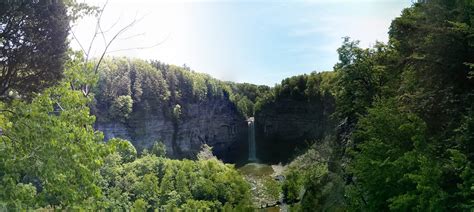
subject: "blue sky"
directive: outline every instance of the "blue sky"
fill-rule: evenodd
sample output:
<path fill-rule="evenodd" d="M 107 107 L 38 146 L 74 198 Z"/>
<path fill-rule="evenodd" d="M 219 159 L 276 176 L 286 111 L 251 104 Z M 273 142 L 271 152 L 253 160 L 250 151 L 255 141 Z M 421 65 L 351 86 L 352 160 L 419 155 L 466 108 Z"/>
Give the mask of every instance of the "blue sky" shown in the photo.
<path fill-rule="evenodd" d="M 286 77 L 316 71 L 332 70 L 333 65 L 337 62 L 336 50 L 345 35 L 361 41 L 361 46 L 368 47 L 374 44 L 376 40 L 387 42 L 387 33 L 391 20 L 400 15 L 402 9 L 411 6 L 411 0 L 345 0 L 283 1 L 238 1 L 234 0 L 220 1 L 203 1 L 109 0 L 101 24 L 104 29 L 112 28 L 105 36 L 108 41 L 115 32 L 137 17 L 141 20 L 112 44 L 110 55 L 162 60 L 167 63 L 179 65 L 186 64 L 196 71 L 207 73 L 219 79 L 259 84 L 274 85 Z M 94 32 L 94 19 L 86 18 L 78 23 L 74 30 L 83 47 L 89 44 Z M 93 46 L 92 55 L 98 55 L 104 47 L 102 39 L 97 39 Z M 104 0 L 86 0 L 89 4 L 102 5 Z M 73 46 L 78 49 L 77 42 L 72 41 Z M 161 43 L 153 48 L 140 48 L 152 46 Z"/>

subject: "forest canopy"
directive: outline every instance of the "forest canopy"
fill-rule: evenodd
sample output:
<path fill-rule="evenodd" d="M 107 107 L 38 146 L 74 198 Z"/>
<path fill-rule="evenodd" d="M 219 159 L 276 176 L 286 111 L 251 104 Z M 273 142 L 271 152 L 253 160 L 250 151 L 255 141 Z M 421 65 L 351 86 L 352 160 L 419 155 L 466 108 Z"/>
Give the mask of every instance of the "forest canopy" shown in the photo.
<path fill-rule="evenodd" d="M 163 210 L 242 211 L 255 209 L 252 199 L 253 183 L 232 165 L 224 163 L 212 155 L 212 148 L 203 144 L 203 150 L 190 159 L 168 159 L 165 144 L 158 139 L 147 148 L 137 149 L 130 141 L 116 137 L 104 142 L 104 133 L 95 128 L 95 123 L 113 121 L 127 127 L 140 122 L 152 113 L 161 114 L 175 124 L 185 121 L 187 108 L 192 104 L 223 100 L 244 121 L 280 102 L 309 105 L 315 108 L 324 100 L 336 105 L 334 112 L 323 126 L 332 126 L 330 122 L 338 123 L 321 139 L 313 142 L 288 164 L 275 181 L 269 181 L 272 195 L 293 211 L 473 211 L 474 204 L 474 0 L 429 0 L 415 2 L 391 22 L 388 43 L 378 42 L 370 48 L 361 47 L 359 41 L 345 37 L 337 51 L 339 60 L 332 71 L 310 73 L 287 78 L 273 87 L 222 81 L 184 66 L 169 65 L 155 60 L 149 61 L 119 57 L 88 58 L 84 53 L 68 49 L 69 24 L 82 13 L 68 15 L 67 11 L 81 11 L 84 6 L 66 1 L 7 1 L 0 3 L 0 177 L 0 209 L 19 210 L 41 209 L 46 210 Z M 88 14 L 95 8 L 87 8 L 82 15 Z"/>
<path fill-rule="evenodd" d="M 471 211 L 474 207 L 473 131 L 474 87 L 473 69 L 474 55 L 473 17 L 474 5 L 473 1 L 457 0 L 453 1 L 437 0 L 421 1 L 406 9 L 391 24 L 388 44 L 378 43 L 373 48 L 360 48 L 358 42 L 345 37 L 342 47 L 338 48 L 339 62 L 334 67 L 336 76 L 334 90 L 336 98 L 336 110 L 334 117 L 339 123 L 335 136 L 322 141 L 320 145 L 309 150 L 305 157 L 310 157 L 313 150 L 324 156 L 327 151 L 332 152 L 330 155 L 311 163 L 323 167 L 328 166 L 327 172 L 315 178 L 315 172 L 307 169 L 302 175 L 304 180 L 291 180 L 287 182 L 290 187 L 295 187 L 305 191 L 301 203 L 294 207 L 304 210 L 311 208 L 319 210 L 382 211 Z"/>

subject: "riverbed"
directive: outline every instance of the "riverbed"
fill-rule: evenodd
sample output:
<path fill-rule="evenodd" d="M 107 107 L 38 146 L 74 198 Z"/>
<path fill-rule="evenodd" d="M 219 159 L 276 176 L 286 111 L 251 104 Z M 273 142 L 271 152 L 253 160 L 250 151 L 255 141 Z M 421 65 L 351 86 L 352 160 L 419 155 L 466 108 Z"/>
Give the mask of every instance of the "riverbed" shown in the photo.
<path fill-rule="evenodd" d="M 281 185 L 282 183 L 282 173 L 285 167 L 280 164 L 271 165 L 260 163 L 252 162 L 246 164 L 237 169 L 244 175 L 246 180 L 250 183 L 251 187 L 252 195 L 252 200 L 255 207 L 260 209 L 260 211 L 286 211 L 281 209 L 282 201 Z"/>

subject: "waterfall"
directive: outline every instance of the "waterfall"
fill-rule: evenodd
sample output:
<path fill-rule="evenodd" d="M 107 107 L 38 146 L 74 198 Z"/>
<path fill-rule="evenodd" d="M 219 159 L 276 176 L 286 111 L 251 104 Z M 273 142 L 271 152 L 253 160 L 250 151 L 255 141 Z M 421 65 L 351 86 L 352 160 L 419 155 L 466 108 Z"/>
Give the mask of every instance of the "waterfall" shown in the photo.
<path fill-rule="evenodd" d="M 254 117 L 251 117 L 247 120 L 248 124 L 248 137 L 249 149 L 249 153 L 248 160 L 251 161 L 257 161 L 256 152 L 255 133 Z"/>

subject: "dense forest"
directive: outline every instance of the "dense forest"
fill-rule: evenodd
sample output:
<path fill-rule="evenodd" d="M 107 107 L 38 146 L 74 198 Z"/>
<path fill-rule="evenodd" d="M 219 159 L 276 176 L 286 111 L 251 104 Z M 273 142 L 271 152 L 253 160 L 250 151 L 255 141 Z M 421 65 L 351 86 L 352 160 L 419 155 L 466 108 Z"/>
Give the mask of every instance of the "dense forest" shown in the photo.
<path fill-rule="evenodd" d="M 357 40 L 346 37 L 338 49 L 339 60 L 332 71 L 317 72 L 286 78 L 273 87 L 222 81 L 184 66 L 169 65 L 156 60 L 150 61 L 120 57 L 89 58 L 85 51 L 73 51 L 69 46 L 69 26 L 83 16 L 97 15 L 100 9 L 72 1 L 5 1 L 0 3 L 0 210 L 58 209 L 63 210 L 116 210 L 253 211 L 260 207 L 255 200 L 257 195 L 271 196 L 276 204 L 285 205 L 289 211 L 473 211 L 474 204 L 474 0 L 433 0 L 419 1 L 403 11 L 390 25 L 388 43 L 378 42 L 371 48 L 361 48 Z M 274 177 L 264 176 L 261 185 L 234 164 L 228 164 L 229 158 L 247 154 L 247 121 L 255 116 L 257 145 L 262 153 L 257 152 L 262 163 L 285 162 L 281 175 Z"/>
<path fill-rule="evenodd" d="M 311 210 L 331 211 L 338 210 L 373 211 L 469 211 L 474 208 L 474 184 L 473 155 L 474 127 L 473 123 L 474 95 L 473 66 L 474 56 L 473 23 L 474 1 L 457 1 L 431 0 L 417 3 L 403 11 L 401 16 L 392 21 L 389 33 L 390 40 L 387 44 L 380 43 L 369 49 L 359 48 L 358 42 L 345 38 L 342 46 L 338 49 L 339 61 L 334 67 L 335 83 L 332 91 L 336 99 L 336 110 L 333 116 L 338 124 L 335 134 L 326 137 L 292 163 L 283 190 L 287 199 L 302 201 L 294 207 L 304 211 Z"/>

